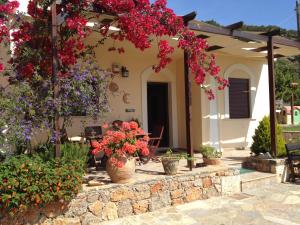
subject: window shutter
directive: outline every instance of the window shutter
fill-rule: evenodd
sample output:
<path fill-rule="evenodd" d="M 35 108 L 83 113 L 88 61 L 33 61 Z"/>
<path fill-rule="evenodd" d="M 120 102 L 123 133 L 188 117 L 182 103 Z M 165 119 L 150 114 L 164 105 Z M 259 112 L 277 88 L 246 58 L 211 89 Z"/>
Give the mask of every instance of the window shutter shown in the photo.
<path fill-rule="evenodd" d="M 230 118 L 234 119 L 243 118 L 250 118 L 250 106 L 249 101 L 250 103 L 249 86 L 249 79 L 229 78 L 230 87 L 229 88 L 229 104 Z"/>

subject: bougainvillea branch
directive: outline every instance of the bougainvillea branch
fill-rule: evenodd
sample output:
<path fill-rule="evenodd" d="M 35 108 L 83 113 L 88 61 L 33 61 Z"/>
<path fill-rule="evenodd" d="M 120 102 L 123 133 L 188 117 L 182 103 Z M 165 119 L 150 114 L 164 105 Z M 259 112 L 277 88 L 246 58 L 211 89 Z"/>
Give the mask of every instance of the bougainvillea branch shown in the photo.
<path fill-rule="evenodd" d="M 167 41 L 167 37 L 178 37 L 178 47 L 188 53 L 188 64 L 191 72 L 194 76 L 195 82 L 203 87 L 208 76 L 212 76 L 217 82 L 220 90 L 224 89 L 229 83 L 218 75 L 220 69 L 215 62 L 215 57 L 207 55 L 205 51 L 208 46 L 206 41 L 198 37 L 184 25 L 183 18 L 178 16 L 168 7 L 166 0 L 156 0 L 153 4 L 148 0 L 65 0 L 58 6 L 59 12 L 65 19 L 65 23 L 61 24 L 59 28 L 59 32 L 60 36 L 58 53 L 60 61 L 60 76 L 64 77 L 68 76 L 68 72 L 81 56 L 90 48 L 86 46 L 84 40 L 92 33 L 92 29 L 86 25 L 90 20 L 97 21 L 99 33 L 103 35 L 103 38 L 111 38 L 117 41 L 130 41 L 134 46 L 142 51 L 153 46 L 153 37 L 159 38 L 157 59 L 159 60 L 158 64 L 153 66 L 154 70 L 158 72 L 166 67 L 172 60 L 172 54 L 174 50 Z M 14 67 L 18 72 L 19 79 L 31 79 L 35 73 L 45 76 L 51 76 L 51 57 L 49 25 L 51 14 L 48 9 L 50 2 L 47 0 L 30 0 L 28 6 L 28 14 L 33 18 L 30 23 L 25 20 L 21 23 L 19 29 L 11 34 L 15 43 L 15 56 L 13 61 Z M 0 23 L 0 39 L 6 36 L 9 29 L 6 25 L 10 17 L 18 6 L 18 1 L 2 1 L 0 11 L 4 16 Z M 114 15 L 110 22 L 103 23 L 99 18 L 99 14 L 105 14 Z M 24 59 L 24 50 L 30 49 L 32 53 Z M 112 24 L 119 29 L 115 32 L 110 32 L 110 25 Z M 109 51 L 116 50 L 123 54 L 123 48 L 117 48 L 111 47 Z M 206 90 L 210 98 L 214 97 L 212 91 Z"/>
<path fill-rule="evenodd" d="M 209 99 L 214 99 L 214 92 L 206 85 L 209 77 L 215 80 L 220 91 L 228 85 L 227 81 L 219 75 L 220 68 L 216 65 L 216 59 L 214 55 L 208 55 L 205 50 L 209 47 L 207 42 L 188 29 L 184 22 L 182 17 L 178 16 L 168 7 L 166 0 L 157 0 L 152 3 L 148 0 L 62 0 L 57 7 L 57 15 L 59 23 L 57 30 L 58 35 L 57 48 L 59 63 L 58 83 L 62 91 L 58 103 L 54 100 L 51 85 L 52 75 L 52 65 L 51 32 L 52 28 L 50 7 L 54 0 L 29 0 L 26 15 L 16 11 L 19 5 L 17 0 L 0 0 L 0 44 L 11 45 L 13 53 L 10 62 L 10 81 L 20 87 L 20 96 L 26 96 L 20 109 L 24 111 L 23 120 L 18 123 L 26 140 L 31 132 L 41 124 L 40 120 L 46 121 L 45 127 L 51 127 L 51 117 L 53 123 L 53 105 L 60 104 L 62 109 L 59 115 L 68 117 L 72 114 L 71 109 L 73 105 L 84 108 L 88 111 L 102 112 L 107 111 L 107 103 L 105 95 L 101 104 L 89 110 L 88 106 L 95 103 L 95 98 L 100 97 L 93 94 L 95 79 L 101 79 L 97 81 L 105 85 L 105 79 L 93 76 L 93 69 L 81 68 L 83 72 L 78 71 L 78 65 L 88 56 L 93 56 L 95 48 L 110 38 L 115 42 L 129 41 L 138 49 L 142 51 L 154 47 L 158 47 L 157 54 L 158 63 L 153 66 L 153 70 L 158 73 L 172 62 L 172 56 L 176 48 L 186 52 L 188 56 L 188 66 L 196 84 L 204 88 Z M 94 31 L 100 34 L 99 40 L 94 40 L 95 45 L 89 45 L 86 40 Z M 113 45 L 108 50 L 124 53 L 124 48 Z M 168 40 L 174 37 L 178 38 L 177 46 L 173 47 Z M 0 73 L 5 70 L 4 65 L 0 57 Z M 84 93 L 79 93 L 80 87 L 85 87 Z M 33 102 L 30 96 L 36 96 L 37 100 Z M 80 99 L 81 102 L 74 103 L 73 99 Z M 26 90 L 22 90 L 21 86 L 26 86 Z M 52 132 L 55 137 L 61 135 Z M 8 122 L 13 124 L 13 120 Z"/>

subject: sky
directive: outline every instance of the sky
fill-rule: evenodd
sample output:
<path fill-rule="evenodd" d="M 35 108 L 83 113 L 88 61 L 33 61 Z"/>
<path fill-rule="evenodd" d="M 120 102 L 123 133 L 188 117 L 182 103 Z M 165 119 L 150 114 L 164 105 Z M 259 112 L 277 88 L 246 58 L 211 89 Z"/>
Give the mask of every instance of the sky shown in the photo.
<path fill-rule="evenodd" d="M 197 13 L 197 19 L 202 20 L 210 20 L 212 19 L 223 25 L 229 25 L 241 21 L 248 25 L 276 25 L 286 29 L 297 29 L 296 10 L 295 12 L 296 0 L 168 0 L 168 6 L 174 10 L 179 15 L 184 15 L 195 10 Z"/>
<path fill-rule="evenodd" d="M 295 10 L 296 0 L 168 0 L 168 6 L 174 10 L 179 15 L 184 15 L 195 10 L 198 14 L 196 19 L 203 20 L 209 20 L 213 19 L 223 25 L 229 25 L 241 21 L 249 25 L 276 25 L 288 29 L 297 29 L 296 14 Z M 20 9 L 25 10 L 27 5 L 28 0 L 20 0 L 21 5 Z M 151 0 L 152 3 L 155 0 Z"/>

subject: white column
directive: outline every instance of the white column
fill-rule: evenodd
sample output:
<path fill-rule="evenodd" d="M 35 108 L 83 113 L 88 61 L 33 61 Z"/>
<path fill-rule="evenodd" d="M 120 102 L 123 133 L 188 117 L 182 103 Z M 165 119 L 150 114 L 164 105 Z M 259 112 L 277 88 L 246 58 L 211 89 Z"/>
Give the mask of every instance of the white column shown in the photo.
<path fill-rule="evenodd" d="M 210 121 L 210 145 L 215 148 L 221 151 L 220 147 L 219 136 L 219 130 L 218 115 L 218 111 L 217 96 L 215 99 L 210 101 L 210 117 L 209 115 Z M 211 82 L 211 87 L 215 94 L 216 94 L 217 89 L 216 87 L 216 83 L 214 79 L 212 79 Z"/>

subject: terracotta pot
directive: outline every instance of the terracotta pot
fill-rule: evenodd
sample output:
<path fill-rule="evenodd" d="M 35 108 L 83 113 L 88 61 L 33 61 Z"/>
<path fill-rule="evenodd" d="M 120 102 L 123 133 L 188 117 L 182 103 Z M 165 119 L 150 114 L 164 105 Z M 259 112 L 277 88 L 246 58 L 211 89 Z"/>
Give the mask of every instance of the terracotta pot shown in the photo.
<path fill-rule="evenodd" d="M 106 170 L 111 179 L 112 182 L 115 183 L 128 183 L 134 180 L 132 179 L 135 173 L 135 158 L 124 158 L 122 159 L 118 159 L 125 163 L 123 167 L 121 168 L 119 168 L 112 164 L 110 160 L 107 161 L 106 166 Z"/>
<path fill-rule="evenodd" d="M 162 164 L 166 175 L 176 175 L 178 170 L 179 163 L 179 159 L 177 158 L 163 158 L 162 160 Z"/>
<path fill-rule="evenodd" d="M 204 164 L 209 165 L 218 165 L 222 164 L 222 162 L 220 158 L 203 158 L 203 160 Z"/>

